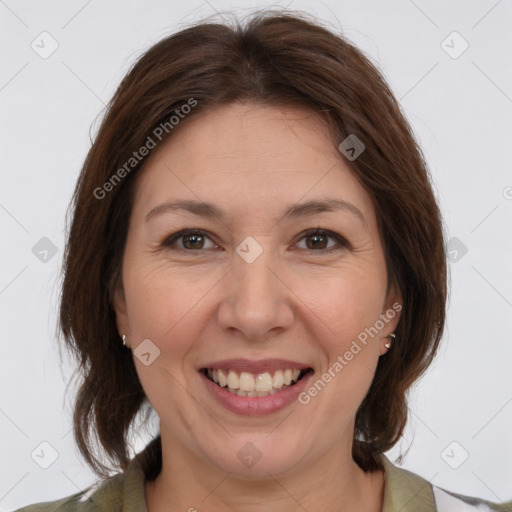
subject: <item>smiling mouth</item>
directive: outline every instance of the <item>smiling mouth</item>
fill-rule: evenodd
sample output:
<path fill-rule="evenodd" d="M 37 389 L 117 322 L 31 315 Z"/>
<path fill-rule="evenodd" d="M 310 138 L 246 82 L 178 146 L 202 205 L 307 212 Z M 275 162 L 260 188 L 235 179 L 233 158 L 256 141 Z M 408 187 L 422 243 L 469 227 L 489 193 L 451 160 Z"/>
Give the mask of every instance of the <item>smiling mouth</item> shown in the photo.
<path fill-rule="evenodd" d="M 239 372 L 235 370 L 227 370 L 207 368 L 201 368 L 201 373 L 212 382 L 219 386 L 236 395 L 246 397 L 261 397 L 273 395 L 283 390 L 293 386 L 303 378 L 306 374 L 313 373 L 313 368 L 299 369 L 289 369 L 266 372 L 255 374 L 248 372 Z"/>

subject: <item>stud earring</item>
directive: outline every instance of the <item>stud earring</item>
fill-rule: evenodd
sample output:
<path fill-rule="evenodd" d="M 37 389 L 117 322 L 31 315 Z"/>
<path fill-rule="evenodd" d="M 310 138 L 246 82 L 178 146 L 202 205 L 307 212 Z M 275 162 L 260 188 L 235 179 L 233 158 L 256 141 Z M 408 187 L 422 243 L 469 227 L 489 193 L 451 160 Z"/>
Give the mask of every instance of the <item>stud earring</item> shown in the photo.
<path fill-rule="evenodd" d="M 126 334 L 123 334 L 122 337 L 123 342 L 123 346 L 126 346 Z"/>
<path fill-rule="evenodd" d="M 388 337 L 392 339 L 393 341 L 396 337 L 397 336 L 393 333 L 389 334 Z M 388 350 L 389 349 L 391 345 L 391 341 L 389 341 L 389 342 L 385 344 L 385 346 Z"/>

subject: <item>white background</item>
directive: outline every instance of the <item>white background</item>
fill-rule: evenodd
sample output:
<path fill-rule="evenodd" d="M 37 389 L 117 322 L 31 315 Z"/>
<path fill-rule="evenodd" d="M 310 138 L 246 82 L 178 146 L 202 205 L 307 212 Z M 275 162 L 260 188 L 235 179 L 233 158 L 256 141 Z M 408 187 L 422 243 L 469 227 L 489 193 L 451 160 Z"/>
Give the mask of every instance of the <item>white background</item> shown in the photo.
<path fill-rule="evenodd" d="M 377 63 L 403 107 L 427 157 L 450 238 L 457 237 L 467 248 L 467 253 L 450 263 L 452 279 L 446 332 L 437 362 L 412 392 L 410 422 L 402 443 L 387 455 L 392 458 L 409 448 L 402 465 L 446 489 L 495 501 L 512 500 L 512 240 L 512 178 L 510 152 L 512 141 L 512 0 L 453 1 L 399 0 L 387 1 L 310 1 L 273 4 L 309 12 L 339 30 Z M 59 275 L 63 246 L 64 215 L 81 165 L 90 145 L 89 134 L 94 121 L 139 53 L 169 33 L 224 9 L 243 13 L 272 4 L 213 0 L 163 1 L 80 0 L 49 2 L 0 0 L 2 65 L 0 70 L 1 146 L 2 179 L 0 196 L 1 250 L 0 299 L 1 308 L 0 409 L 0 510 L 12 510 L 28 503 L 57 499 L 80 491 L 96 479 L 78 456 L 70 431 L 72 392 L 64 390 L 72 370 L 67 360 L 61 365 L 55 337 Z M 45 30 L 58 42 L 58 49 L 45 60 L 30 47 Z M 57 460 L 45 471 L 30 456 L 36 450 L 52 453 L 39 443 L 48 442 L 58 454 Z M 56 254 L 43 263 L 31 250 L 45 236 L 58 248 Z M 470 457 L 457 469 L 449 467 L 461 461 L 466 451 Z M 465 44 L 455 31 L 470 45 L 464 53 L 453 59 Z M 147 442 L 142 437 L 136 446 L 137 451 Z"/>

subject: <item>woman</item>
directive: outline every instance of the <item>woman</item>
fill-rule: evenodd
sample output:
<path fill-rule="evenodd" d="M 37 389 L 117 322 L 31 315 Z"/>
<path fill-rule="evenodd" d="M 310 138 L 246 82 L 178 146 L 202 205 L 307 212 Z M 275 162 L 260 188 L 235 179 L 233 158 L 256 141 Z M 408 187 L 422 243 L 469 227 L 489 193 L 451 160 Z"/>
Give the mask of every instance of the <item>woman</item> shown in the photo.
<path fill-rule="evenodd" d="M 444 329 L 447 273 L 442 223 L 423 157 L 393 95 L 375 67 L 351 44 L 300 14 L 263 13 L 253 16 L 246 25 L 199 24 L 166 38 L 142 56 L 117 89 L 83 168 L 74 196 L 74 214 L 66 249 L 60 319 L 63 336 L 78 358 L 83 379 L 74 410 L 74 434 L 82 455 L 103 480 L 79 494 L 20 510 L 115 510 L 360 511 L 510 510 L 506 506 L 450 493 L 391 463 L 384 455 L 400 438 L 407 420 L 406 392 L 434 359 Z M 136 457 L 130 461 L 128 437 L 136 416 L 150 405 L 160 417 L 160 434 Z M 123 472 L 109 477 L 109 466 Z"/>

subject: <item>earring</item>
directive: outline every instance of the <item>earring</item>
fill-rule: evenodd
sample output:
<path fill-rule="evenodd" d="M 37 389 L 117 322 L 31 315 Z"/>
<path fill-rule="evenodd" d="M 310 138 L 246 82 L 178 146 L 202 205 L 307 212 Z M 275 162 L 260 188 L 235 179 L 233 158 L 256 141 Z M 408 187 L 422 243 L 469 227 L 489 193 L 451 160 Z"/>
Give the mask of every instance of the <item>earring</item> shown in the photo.
<path fill-rule="evenodd" d="M 394 333 L 391 333 L 387 336 L 393 340 L 397 337 L 396 336 Z M 385 344 L 385 346 L 388 350 L 389 349 L 391 345 L 391 341 L 389 341 L 389 342 Z"/>
<path fill-rule="evenodd" d="M 126 334 L 123 334 L 122 337 L 123 342 L 123 346 L 126 346 Z"/>

